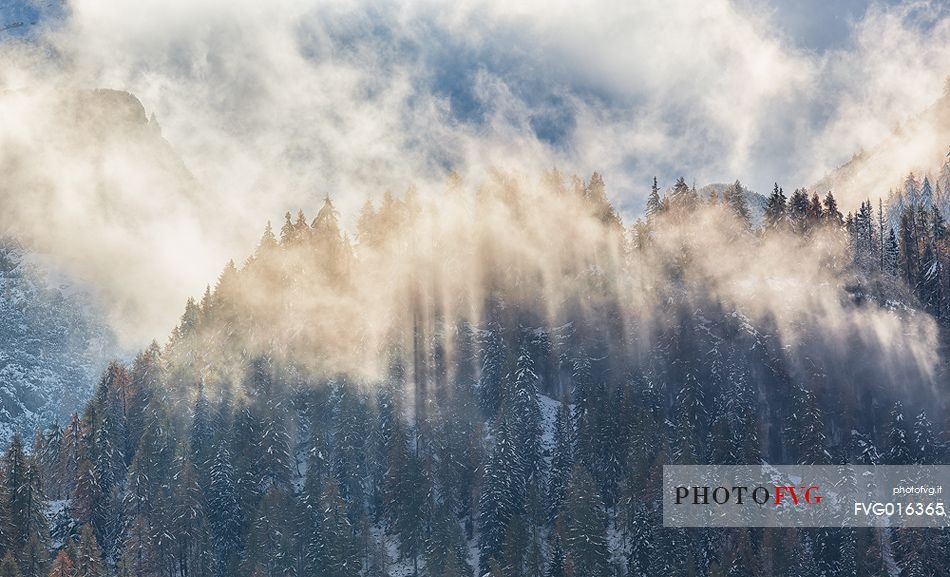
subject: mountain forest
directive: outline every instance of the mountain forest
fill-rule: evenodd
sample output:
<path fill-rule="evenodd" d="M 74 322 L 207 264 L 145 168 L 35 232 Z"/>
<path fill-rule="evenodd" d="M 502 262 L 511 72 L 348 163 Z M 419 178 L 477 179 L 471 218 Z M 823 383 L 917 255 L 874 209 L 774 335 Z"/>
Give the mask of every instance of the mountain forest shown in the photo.
<path fill-rule="evenodd" d="M 203 294 L 187 301 L 178 326 L 127 361 L 110 362 L 83 409 L 30 435 L 14 434 L 0 466 L 0 577 L 381 577 L 950 576 L 950 531 L 933 529 L 809 528 L 674 529 L 662 525 L 661 486 L 663 464 L 935 464 L 948 462 L 948 344 L 950 340 L 950 166 L 948 162 L 933 176 L 910 176 L 886 199 L 868 199 L 845 215 L 832 192 L 779 187 L 764 198 L 736 183 L 697 190 L 682 178 L 666 189 L 654 180 L 644 216 L 631 224 L 610 204 L 603 176 L 569 177 L 555 170 L 532 176 L 495 171 L 473 184 L 452 173 L 437 195 L 410 189 L 367 202 L 348 231 L 329 196 L 266 227 L 255 251 L 238 263 L 230 262 Z"/>

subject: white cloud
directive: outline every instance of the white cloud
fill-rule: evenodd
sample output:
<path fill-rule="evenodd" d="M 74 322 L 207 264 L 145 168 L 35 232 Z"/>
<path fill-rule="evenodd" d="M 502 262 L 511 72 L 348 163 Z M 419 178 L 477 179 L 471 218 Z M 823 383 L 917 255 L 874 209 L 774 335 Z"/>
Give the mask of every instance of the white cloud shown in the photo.
<path fill-rule="evenodd" d="M 200 291 L 229 256 L 240 260 L 253 245 L 263 221 L 302 206 L 312 212 L 325 192 L 332 193 L 351 222 L 364 197 L 417 184 L 440 183 L 451 167 L 480 179 L 489 165 L 532 170 L 557 164 L 566 171 L 603 171 L 611 192 L 629 215 L 638 212 L 653 173 L 667 180 L 680 174 L 698 182 L 742 180 L 761 190 L 777 179 L 788 189 L 804 184 L 881 137 L 898 121 L 939 97 L 950 56 L 950 25 L 939 4 L 916 2 L 894 8 L 874 8 L 855 26 L 853 44 L 821 54 L 805 51 L 786 40 L 774 15 L 720 0 L 682 0 L 513 2 L 498 0 L 444 2 L 327 2 L 231 0 L 89 0 L 72 4 L 72 17 L 46 37 L 54 55 L 10 44 L 0 47 L 0 88 L 24 89 L 48 95 L 30 102 L 5 97 L 0 104 L 4 139 L 38 149 L 60 120 L 52 94 L 78 88 L 107 87 L 132 91 L 161 122 L 164 135 L 203 185 L 197 201 L 132 220 L 150 225 L 129 232 L 126 218 L 94 219 L 80 250 L 64 238 L 45 239 L 45 246 L 96 277 L 109 267 L 99 251 L 128 263 L 130 283 L 114 277 L 104 281 L 124 306 L 117 315 L 136 328 L 135 334 L 159 334 L 172 323 L 168 304 Z M 54 164 L 35 167 L 55 174 L 55 219 L 85 221 L 85 211 L 95 214 L 96 174 L 89 174 L 88 159 L 63 147 Z M 155 197 L 172 195 L 161 183 L 137 177 L 151 160 L 126 157 L 119 174 L 137 176 L 124 184 L 127 206 L 153 207 Z M 42 216 L 23 208 L 14 217 L 43 237 Z M 136 302 L 143 282 L 162 294 L 161 306 Z M 548 119 L 559 136 L 555 142 L 535 136 L 534 123 Z M 196 264 L 181 268 L 182 256 Z"/>

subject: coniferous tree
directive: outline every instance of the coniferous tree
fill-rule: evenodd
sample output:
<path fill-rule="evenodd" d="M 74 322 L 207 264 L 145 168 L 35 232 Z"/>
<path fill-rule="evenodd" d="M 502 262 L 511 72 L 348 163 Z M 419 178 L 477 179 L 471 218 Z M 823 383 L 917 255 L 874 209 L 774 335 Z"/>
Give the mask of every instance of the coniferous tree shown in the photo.
<path fill-rule="evenodd" d="M 525 332 L 515 365 L 515 371 L 512 386 L 511 410 L 516 422 L 516 442 L 519 447 L 519 456 L 523 462 L 522 469 L 526 482 L 541 481 L 541 445 L 542 419 L 539 400 L 540 378 L 537 373 L 535 363 L 528 345 L 529 333 Z"/>
<path fill-rule="evenodd" d="M 6 544 L 6 550 L 13 553 L 14 557 L 23 549 L 29 537 L 28 525 L 32 522 L 31 516 L 33 512 L 31 504 L 32 490 L 28 483 L 28 475 L 29 463 L 24 450 L 22 437 L 17 432 L 13 437 L 3 459 L 3 474 L 5 506 L 9 521 L 9 537 Z"/>
<path fill-rule="evenodd" d="M 825 221 L 834 226 L 840 228 L 844 223 L 843 217 L 838 207 L 837 201 L 831 191 L 829 191 L 823 200 L 823 214 Z"/>
<path fill-rule="evenodd" d="M 505 345 L 500 325 L 496 323 L 491 323 L 481 336 L 481 363 L 479 381 L 479 390 L 482 406 L 487 416 L 492 417 L 496 415 L 502 403 L 507 379 L 507 363 Z"/>
<path fill-rule="evenodd" d="M 827 464 L 831 463 L 831 457 L 827 450 L 827 438 L 824 427 L 824 417 L 814 393 L 808 386 L 799 385 L 794 388 L 792 405 L 794 408 L 786 420 L 786 435 L 796 462 L 805 465 L 816 465 Z"/>
<path fill-rule="evenodd" d="M 7 552 L 1 560 L 0 558 L 0 577 L 22 577 L 17 563 L 11 552 Z"/>
<path fill-rule="evenodd" d="M 76 574 L 86 577 L 106 577 L 107 571 L 102 552 L 96 538 L 94 530 L 90 525 L 85 525 L 81 532 L 77 551 Z"/>
<path fill-rule="evenodd" d="M 508 526 L 513 516 L 521 510 L 522 500 L 519 490 L 522 485 L 522 473 L 519 468 L 520 462 L 508 418 L 503 414 L 495 428 L 494 435 L 494 447 L 485 465 L 481 496 L 479 502 L 479 572 L 483 573 L 487 572 L 492 562 L 502 563 Z"/>
<path fill-rule="evenodd" d="M 426 574 L 431 577 L 470 577 L 474 574 L 468 562 L 464 538 L 458 522 L 450 512 L 443 510 L 441 513 L 436 514 L 430 535 L 426 541 L 425 560 Z"/>
<path fill-rule="evenodd" d="M 294 526 L 292 500 L 286 489 L 274 486 L 270 488 L 261 500 L 249 531 L 245 563 L 261 568 L 267 577 L 281 577 L 294 575 L 296 559 L 294 551 L 292 526 Z"/>
<path fill-rule="evenodd" d="M 47 577 L 74 577 L 74 567 L 72 561 L 69 557 L 64 549 L 61 549 L 54 560 L 50 571 Z"/>
<path fill-rule="evenodd" d="M 573 421 L 570 407 L 565 399 L 562 399 L 555 419 L 554 430 L 554 445 L 549 476 L 547 500 L 549 504 L 549 521 L 555 520 L 560 513 L 564 502 L 567 488 L 574 465 L 574 432 Z"/>
<path fill-rule="evenodd" d="M 323 531 L 324 540 L 321 546 L 323 550 L 318 556 L 326 562 L 322 567 L 322 574 L 331 577 L 357 577 L 361 570 L 361 557 L 359 553 L 357 540 L 354 534 L 352 526 L 347 516 L 346 505 L 342 499 L 335 483 L 330 481 L 325 487 L 321 500 L 323 504 L 323 517 L 321 524 Z"/>
<path fill-rule="evenodd" d="M 230 574 L 235 568 L 242 542 L 241 535 L 241 523 L 242 519 L 235 483 L 235 474 L 230 453 L 225 442 L 219 442 L 210 469 L 210 482 L 208 504 L 208 519 L 211 532 L 215 563 L 214 572 L 217 577 L 223 577 Z"/>
<path fill-rule="evenodd" d="M 674 398 L 672 414 L 674 419 L 672 432 L 675 438 L 673 458 L 677 464 L 699 464 L 704 460 L 706 448 L 705 435 L 708 431 L 707 426 L 707 411 L 704 388 L 698 379 L 693 367 L 688 367 L 683 375 L 683 380 Z"/>
<path fill-rule="evenodd" d="M 152 540 L 152 533 L 145 518 L 140 515 L 131 519 L 129 527 L 126 531 L 117 569 L 120 577 L 159 577 L 161 564 L 158 553 Z"/>
<path fill-rule="evenodd" d="M 887 430 L 886 457 L 886 463 L 893 465 L 906 465 L 912 463 L 913 457 L 907 426 L 906 425 L 902 402 L 896 401 L 890 413 L 890 419 Z"/>
<path fill-rule="evenodd" d="M 789 199 L 787 213 L 793 231 L 799 234 L 802 234 L 808 231 L 810 225 L 808 216 L 809 210 L 809 201 L 807 193 L 804 189 L 796 189 Z"/>
<path fill-rule="evenodd" d="M 650 514 L 645 503 L 634 501 L 631 506 L 632 510 L 629 532 L 630 548 L 627 560 L 627 572 L 630 577 L 648 577 L 652 575 L 651 568 L 656 564 L 655 560 L 657 555 L 656 528 L 660 524 Z"/>
<path fill-rule="evenodd" d="M 561 540 L 557 532 L 552 532 L 553 536 L 552 540 L 553 542 L 550 548 L 549 563 L 544 577 L 565 577 L 564 558 L 564 551 L 561 544 Z"/>
<path fill-rule="evenodd" d="M 747 228 L 751 226 L 751 216 L 748 206 L 744 189 L 738 180 L 731 187 L 727 187 L 724 193 L 723 198 L 724 203 L 739 222 L 743 226 Z"/>
<path fill-rule="evenodd" d="M 933 425 L 927 416 L 925 411 L 922 410 L 915 419 L 911 431 L 911 435 L 909 441 L 909 445 L 911 449 L 911 457 L 914 464 L 932 465 L 937 463 L 942 454 L 942 445 L 935 434 Z"/>
<path fill-rule="evenodd" d="M 210 481 L 210 463 L 212 456 L 212 446 L 214 433 L 212 429 L 210 403 L 205 395 L 203 382 L 199 382 L 198 395 L 194 405 L 190 439 L 190 460 L 194 467 L 196 480 L 203 494 L 208 492 Z"/>
<path fill-rule="evenodd" d="M 603 503 L 596 490 L 593 479 L 587 471 L 577 466 L 574 472 L 568 492 L 565 514 L 565 542 L 567 555 L 572 565 L 591 577 L 610 576 L 609 553 L 607 541 L 607 521 Z"/>
<path fill-rule="evenodd" d="M 46 500 L 43 492 L 40 472 L 36 464 L 32 459 L 28 459 L 24 478 L 16 489 L 9 492 L 10 503 L 9 508 L 13 525 L 15 529 L 14 535 L 18 542 L 16 557 L 19 563 L 21 574 L 25 577 L 41 577 L 48 560 L 49 529 L 46 514 Z"/>
<path fill-rule="evenodd" d="M 884 248 L 884 271 L 888 274 L 895 277 L 900 273 L 900 249 L 893 228 L 890 228 L 888 236 Z"/>
<path fill-rule="evenodd" d="M 769 196 L 764 215 L 765 225 L 767 229 L 775 229 L 784 224 L 786 217 L 787 201 L 783 191 L 775 182 L 772 194 Z"/>
<path fill-rule="evenodd" d="M 659 189 L 656 176 L 654 177 L 652 187 L 646 203 L 646 214 L 648 223 L 655 218 L 662 211 L 662 202 L 659 193 Z"/>
<path fill-rule="evenodd" d="M 130 378 L 130 384 L 128 392 L 124 399 L 126 424 L 125 428 L 126 438 L 125 449 L 126 463 L 130 466 L 145 427 L 147 408 L 154 390 L 163 390 L 162 371 L 159 346 L 154 340 L 146 349 L 138 355 L 133 363 Z"/>

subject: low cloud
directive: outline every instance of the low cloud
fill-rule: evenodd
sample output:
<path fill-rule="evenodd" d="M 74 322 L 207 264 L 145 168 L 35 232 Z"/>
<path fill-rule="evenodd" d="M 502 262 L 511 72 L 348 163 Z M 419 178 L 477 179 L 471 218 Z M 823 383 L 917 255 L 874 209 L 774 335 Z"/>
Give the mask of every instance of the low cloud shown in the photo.
<path fill-rule="evenodd" d="M 788 189 L 810 183 L 940 96 L 950 60 L 950 19 L 940 2 L 911 2 L 892 7 L 874 6 L 852 26 L 851 41 L 826 52 L 812 52 L 787 40 L 774 13 L 726 1 L 530 2 L 466 1 L 449 6 L 438 3 L 328 2 L 224 0 L 119 2 L 90 0 L 71 4 L 67 15 L 41 24 L 31 37 L 0 44 L 1 165 L 12 175 L 0 189 L 5 209 L 0 226 L 26 237 L 99 287 L 113 304 L 115 321 L 132 344 L 168 332 L 185 297 L 199 293 L 229 257 L 240 261 L 253 248 L 263 221 L 299 207 L 313 209 L 329 192 L 351 226 L 364 199 L 415 185 L 423 192 L 441 190 L 450 169 L 478 182 L 494 167 L 531 173 L 555 165 L 567 172 L 604 172 L 610 194 L 628 218 L 640 212 L 652 175 L 667 181 L 681 174 L 700 183 L 740 179 L 763 191 L 776 179 Z M 141 148 L 90 141 L 64 112 L 64 97 L 101 86 L 133 93 L 158 122 L 138 127 L 162 134 Z M 184 160 L 185 171 L 154 161 L 163 141 Z M 33 201 L 42 190 L 43 208 Z"/>

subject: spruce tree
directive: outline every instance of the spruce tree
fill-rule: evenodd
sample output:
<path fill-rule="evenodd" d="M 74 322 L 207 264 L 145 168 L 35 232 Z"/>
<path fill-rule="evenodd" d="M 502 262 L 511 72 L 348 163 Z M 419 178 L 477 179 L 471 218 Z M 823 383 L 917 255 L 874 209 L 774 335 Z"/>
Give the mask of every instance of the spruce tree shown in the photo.
<path fill-rule="evenodd" d="M 190 438 L 190 462 L 194 465 L 196 480 L 203 494 L 208 492 L 210 481 L 209 467 L 212 456 L 212 446 L 214 433 L 212 429 L 210 404 L 204 392 L 204 383 L 199 381 L 198 394 L 194 406 Z"/>
<path fill-rule="evenodd" d="M 292 499 L 285 489 L 272 486 L 261 500 L 249 530 L 245 563 L 260 567 L 266 577 L 277 577 L 292 576 L 296 562 L 293 527 L 294 525 Z"/>
<path fill-rule="evenodd" d="M 886 464 L 895 465 L 904 465 L 911 464 L 914 457 L 910 443 L 909 432 L 905 420 L 902 402 L 896 401 L 890 413 L 890 418 L 887 429 L 886 448 L 885 458 Z"/>
<path fill-rule="evenodd" d="M 570 407 L 564 397 L 561 402 L 555 419 L 554 442 L 547 492 L 547 500 L 549 504 L 548 519 L 553 522 L 560 513 L 564 502 L 567 488 L 574 465 L 574 433 L 573 420 Z"/>
<path fill-rule="evenodd" d="M 219 442 L 210 469 L 210 486 L 208 502 L 208 519 L 212 537 L 213 557 L 215 561 L 214 574 L 218 577 L 224 577 L 231 574 L 235 570 L 242 542 L 242 517 L 239 506 L 231 455 L 225 442 Z"/>
<path fill-rule="evenodd" d="M 425 559 L 426 574 L 431 577 L 470 577 L 474 574 L 468 562 L 465 542 L 458 522 L 450 512 L 443 509 L 435 515 L 431 532 L 426 540 Z"/>
<path fill-rule="evenodd" d="M 656 176 L 654 177 L 650 193 L 647 200 L 646 207 L 646 214 L 648 222 L 649 223 L 657 217 L 662 210 L 662 202 L 659 193 L 659 189 Z"/>
<path fill-rule="evenodd" d="M 522 509 L 522 497 L 519 492 L 523 479 L 513 433 L 507 416 L 502 414 L 495 428 L 494 435 L 494 447 L 484 467 L 482 490 L 478 506 L 479 552 L 479 572 L 483 574 L 488 571 L 492 562 L 502 563 L 509 521 Z"/>
<path fill-rule="evenodd" d="M 767 229 L 775 229 L 784 224 L 786 218 L 787 202 L 783 191 L 775 182 L 772 194 L 769 196 L 764 215 L 765 225 Z"/>
<path fill-rule="evenodd" d="M 597 492 L 593 479 L 585 469 L 576 467 L 569 487 L 565 512 L 565 542 L 567 555 L 572 565 L 591 577 L 606 577 L 610 575 L 609 552 L 607 541 L 607 519 L 603 503 Z"/>
<path fill-rule="evenodd" d="M 724 202 L 728 209 L 743 227 L 747 228 L 751 226 L 751 215 L 749 211 L 744 189 L 738 180 L 731 187 L 727 187 L 723 195 Z"/>
<path fill-rule="evenodd" d="M 480 339 L 481 343 L 481 363 L 478 388 L 482 407 L 486 414 L 490 419 L 496 415 L 502 403 L 505 393 L 506 381 L 508 377 L 505 345 L 500 324 L 492 323 L 483 332 Z"/>
<path fill-rule="evenodd" d="M 515 365 L 515 372 L 512 386 L 511 411 L 515 419 L 517 443 L 523 464 L 521 468 L 525 476 L 525 482 L 540 482 L 542 463 L 541 446 L 542 418 L 539 397 L 540 379 L 537 373 L 529 344 L 530 332 L 523 331 L 523 338 Z"/>

